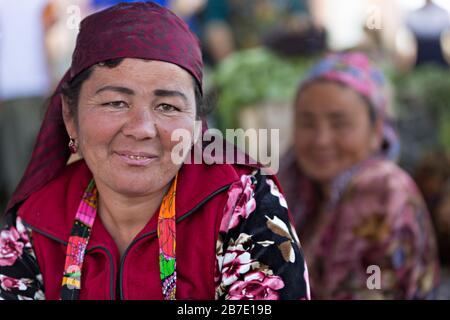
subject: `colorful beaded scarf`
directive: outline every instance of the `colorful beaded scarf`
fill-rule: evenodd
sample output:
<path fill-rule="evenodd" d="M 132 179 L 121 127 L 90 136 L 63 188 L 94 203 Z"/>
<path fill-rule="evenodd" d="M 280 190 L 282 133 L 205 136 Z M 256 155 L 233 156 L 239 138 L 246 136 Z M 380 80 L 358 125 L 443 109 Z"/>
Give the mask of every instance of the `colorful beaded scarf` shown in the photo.
<path fill-rule="evenodd" d="M 86 190 L 78 208 L 67 247 L 61 294 L 60 296 L 62 300 L 78 300 L 81 287 L 81 273 L 86 249 L 97 213 L 97 202 L 98 192 L 93 179 Z M 175 300 L 176 286 L 176 258 L 175 254 L 176 244 L 175 198 L 176 193 L 177 175 L 163 199 L 159 210 L 157 232 L 159 243 L 159 254 L 160 276 L 163 296 L 165 300 Z"/>

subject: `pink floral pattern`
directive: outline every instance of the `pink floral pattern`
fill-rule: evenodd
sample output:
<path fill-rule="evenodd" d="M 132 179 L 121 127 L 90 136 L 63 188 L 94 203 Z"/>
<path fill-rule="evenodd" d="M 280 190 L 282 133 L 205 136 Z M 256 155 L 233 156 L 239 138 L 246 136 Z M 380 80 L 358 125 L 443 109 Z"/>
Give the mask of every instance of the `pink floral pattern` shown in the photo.
<path fill-rule="evenodd" d="M 22 255 L 24 244 L 21 240 L 20 242 L 21 236 L 19 232 L 18 232 L 16 228 L 12 227 L 9 229 L 0 231 L 0 266 L 11 266 L 15 263 L 16 259 Z"/>
<path fill-rule="evenodd" d="M 24 225 L 21 219 L 13 214 L 8 214 L 5 225 L 0 231 L 0 300 L 4 299 L 9 300 L 40 300 L 45 299 L 43 288 L 43 280 L 38 267 L 31 241 L 31 230 Z"/>
<path fill-rule="evenodd" d="M 281 278 L 277 276 L 267 275 L 262 272 L 258 271 L 256 272 L 252 272 L 246 275 L 243 281 L 239 281 L 235 283 L 230 287 L 229 296 L 229 300 L 275 300 L 279 299 L 279 295 L 278 290 L 284 287 L 284 283 Z"/>
<path fill-rule="evenodd" d="M 250 214 L 256 209 L 256 203 L 254 197 L 255 182 L 252 176 L 243 175 L 239 181 L 231 186 L 228 192 L 228 200 L 224 211 L 224 215 L 220 227 L 220 231 L 223 232 L 229 229 L 235 228 L 239 224 L 242 219 L 247 219 Z"/>
<path fill-rule="evenodd" d="M 11 291 L 15 289 L 23 291 L 27 289 L 27 282 L 29 282 L 25 279 L 17 279 L 2 275 L 0 275 L 0 285 L 3 290 L 7 291 Z"/>
<path fill-rule="evenodd" d="M 234 282 L 239 278 L 240 274 L 246 274 L 250 269 L 253 261 L 249 252 L 238 250 L 232 250 L 234 251 L 227 252 L 223 260 L 222 274 L 223 278 L 222 277 L 224 285 L 229 285 Z"/>
<path fill-rule="evenodd" d="M 290 223 L 286 202 L 274 180 L 257 174 L 253 175 L 243 175 L 239 181 L 231 186 L 228 193 L 229 196 L 221 223 L 219 237 L 216 247 L 216 267 L 215 278 L 217 299 L 240 300 L 310 299 L 308 274 L 298 238 L 293 227 Z"/>

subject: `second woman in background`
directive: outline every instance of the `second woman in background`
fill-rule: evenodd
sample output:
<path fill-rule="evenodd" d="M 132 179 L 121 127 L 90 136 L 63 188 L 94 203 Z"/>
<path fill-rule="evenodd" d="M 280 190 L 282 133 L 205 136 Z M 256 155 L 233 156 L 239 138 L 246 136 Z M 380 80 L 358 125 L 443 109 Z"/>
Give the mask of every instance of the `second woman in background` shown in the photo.
<path fill-rule="evenodd" d="M 303 236 L 303 247 L 309 263 L 312 296 L 321 299 L 413 299 L 432 298 L 438 279 L 438 266 L 435 238 L 427 208 L 415 184 L 408 174 L 395 164 L 399 149 L 397 137 L 388 120 L 389 95 L 383 74 L 362 53 L 343 53 L 329 56 L 318 63 L 299 87 L 295 102 L 295 146 L 284 159 L 280 179 L 295 220 L 297 229 Z"/>

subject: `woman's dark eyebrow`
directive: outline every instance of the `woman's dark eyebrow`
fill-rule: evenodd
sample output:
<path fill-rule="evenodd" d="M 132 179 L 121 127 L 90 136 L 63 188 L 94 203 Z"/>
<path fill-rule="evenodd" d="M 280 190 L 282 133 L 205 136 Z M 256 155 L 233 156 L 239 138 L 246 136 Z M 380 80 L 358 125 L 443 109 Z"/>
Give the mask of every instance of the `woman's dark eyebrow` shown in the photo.
<path fill-rule="evenodd" d="M 181 97 L 187 104 L 188 100 L 185 94 L 179 91 L 173 90 L 159 89 L 157 89 L 153 92 L 155 96 L 162 97 Z"/>
<path fill-rule="evenodd" d="M 339 112 L 333 112 L 328 115 L 328 119 L 329 118 L 333 120 L 338 120 L 347 118 L 347 115 L 345 113 Z"/>
<path fill-rule="evenodd" d="M 300 111 L 296 113 L 297 117 L 302 117 L 310 119 L 315 118 L 315 115 L 313 113 L 305 111 Z"/>
<path fill-rule="evenodd" d="M 153 92 L 155 96 L 162 97 L 181 97 L 185 102 L 189 102 L 185 94 L 179 91 L 173 90 L 159 89 L 157 89 Z M 126 87 L 118 86 L 106 86 L 97 90 L 95 93 L 96 94 L 100 93 L 104 91 L 113 91 L 129 95 L 133 95 L 136 93 L 131 89 Z"/>
<path fill-rule="evenodd" d="M 126 87 L 116 86 L 106 86 L 97 90 L 95 93 L 96 94 L 100 93 L 104 91 L 113 91 L 129 95 L 133 95 L 136 93 L 131 89 Z"/>

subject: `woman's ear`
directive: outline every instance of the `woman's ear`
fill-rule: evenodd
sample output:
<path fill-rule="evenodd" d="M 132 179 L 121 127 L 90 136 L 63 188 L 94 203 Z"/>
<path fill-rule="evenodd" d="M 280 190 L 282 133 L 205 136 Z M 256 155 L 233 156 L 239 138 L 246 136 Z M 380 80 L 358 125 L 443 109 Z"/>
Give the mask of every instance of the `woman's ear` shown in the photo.
<path fill-rule="evenodd" d="M 71 111 L 66 98 L 63 94 L 60 95 L 62 106 L 62 113 L 63 119 L 67 132 L 69 136 L 75 139 L 78 137 L 76 122 L 76 120 L 72 112 Z"/>

